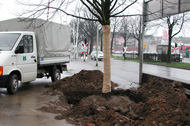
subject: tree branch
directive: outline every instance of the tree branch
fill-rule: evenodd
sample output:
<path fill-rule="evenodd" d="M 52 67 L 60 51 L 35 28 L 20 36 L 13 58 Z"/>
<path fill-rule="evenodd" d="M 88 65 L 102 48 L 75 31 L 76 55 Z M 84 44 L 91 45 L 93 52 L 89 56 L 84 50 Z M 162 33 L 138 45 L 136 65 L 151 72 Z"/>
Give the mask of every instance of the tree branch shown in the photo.
<path fill-rule="evenodd" d="M 82 0 L 80 0 L 87 8 L 97 19 L 98 17 L 98 20 L 97 21 L 103 22 L 102 21 L 99 15 L 95 14 L 87 4 Z M 88 0 L 86 1 L 98 12 L 97 8 L 92 4 L 94 3 L 92 3 Z"/>
<path fill-rule="evenodd" d="M 112 7 L 111 7 L 110 11 L 112 12 L 112 11 L 115 7 L 118 1 L 119 0 L 116 0 Z M 111 1 L 112 4 L 113 1 L 115 0 Z"/>
<path fill-rule="evenodd" d="M 136 0 L 134 1 L 128 5 L 122 10 L 119 12 L 112 15 L 110 16 L 113 17 L 120 14 L 126 10 L 126 9 L 138 1 Z M 115 10 L 114 8 L 114 10 L 113 13 Z M 116 7 L 116 9 L 117 9 L 117 8 Z M 111 13 L 112 13 L 112 12 L 111 11 Z"/>
<path fill-rule="evenodd" d="M 176 35 L 181 32 L 184 22 L 184 12 L 182 18 L 182 24 L 181 22 L 180 29 L 178 30 L 179 31 L 175 33 L 175 34 L 171 36 L 172 38 Z"/>

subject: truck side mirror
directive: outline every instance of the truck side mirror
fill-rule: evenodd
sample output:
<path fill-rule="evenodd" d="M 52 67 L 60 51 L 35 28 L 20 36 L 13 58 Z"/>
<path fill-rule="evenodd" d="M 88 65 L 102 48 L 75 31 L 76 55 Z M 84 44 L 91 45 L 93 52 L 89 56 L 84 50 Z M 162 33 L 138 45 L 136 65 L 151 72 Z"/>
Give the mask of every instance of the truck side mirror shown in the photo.
<path fill-rule="evenodd" d="M 20 53 L 24 53 L 24 46 L 18 46 L 15 52 L 16 54 Z"/>

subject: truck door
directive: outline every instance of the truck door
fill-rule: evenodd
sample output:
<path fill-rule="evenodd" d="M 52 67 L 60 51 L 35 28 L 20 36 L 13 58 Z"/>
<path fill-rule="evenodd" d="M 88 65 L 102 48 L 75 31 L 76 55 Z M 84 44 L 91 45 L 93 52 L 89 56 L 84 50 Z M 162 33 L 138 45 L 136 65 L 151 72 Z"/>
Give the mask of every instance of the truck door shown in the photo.
<path fill-rule="evenodd" d="M 37 71 L 37 63 L 36 50 L 34 44 L 34 40 L 32 35 L 24 35 L 21 40 L 17 47 L 15 52 L 16 54 L 17 63 L 17 67 L 21 70 L 22 74 L 22 82 L 26 82 L 31 81 L 36 79 Z"/>

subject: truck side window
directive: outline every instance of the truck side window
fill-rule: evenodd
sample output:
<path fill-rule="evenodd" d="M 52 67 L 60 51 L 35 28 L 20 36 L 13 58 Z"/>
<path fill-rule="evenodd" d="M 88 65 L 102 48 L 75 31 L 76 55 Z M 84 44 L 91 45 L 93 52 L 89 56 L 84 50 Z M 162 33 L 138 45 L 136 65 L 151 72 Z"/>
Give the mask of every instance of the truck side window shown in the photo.
<path fill-rule="evenodd" d="M 32 53 L 33 51 L 33 37 L 30 35 L 24 35 L 21 40 L 17 48 L 19 49 L 19 48 L 23 47 L 23 53 Z"/>

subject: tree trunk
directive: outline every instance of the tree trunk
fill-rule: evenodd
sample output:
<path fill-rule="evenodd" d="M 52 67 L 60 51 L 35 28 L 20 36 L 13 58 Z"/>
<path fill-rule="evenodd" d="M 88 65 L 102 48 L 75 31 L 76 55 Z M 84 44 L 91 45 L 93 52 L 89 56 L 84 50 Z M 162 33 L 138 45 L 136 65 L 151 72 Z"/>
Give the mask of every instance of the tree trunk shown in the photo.
<path fill-rule="evenodd" d="M 103 37 L 103 34 L 101 34 L 101 51 L 103 51 L 103 39 L 102 41 Z"/>
<path fill-rule="evenodd" d="M 124 38 L 124 47 L 128 46 L 127 45 L 126 35 Z"/>
<path fill-rule="evenodd" d="M 103 31 L 103 35 L 104 51 L 103 49 L 104 53 L 104 69 L 103 84 L 102 93 L 107 93 L 111 92 L 111 67 L 110 58 L 111 60 L 110 51 L 110 44 L 111 46 L 110 41 L 110 25 L 103 25 L 102 27 Z"/>
<path fill-rule="evenodd" d="M 170 63 L 171 63 L 171 48 L 172 34 L 172 28 L 169 28 L 169 32 L 168 33 L 169 37 L 168 42 L 168 51 L 167 54 L 168 52 L 167 57 L 167 62 Z"/>
<path fill-rule="evenodd" d="M 90 39 L 90 50 L 89 54 L 91 54 L 92 50 L 93 52 L 94 41 L 92 36 Z"/>

